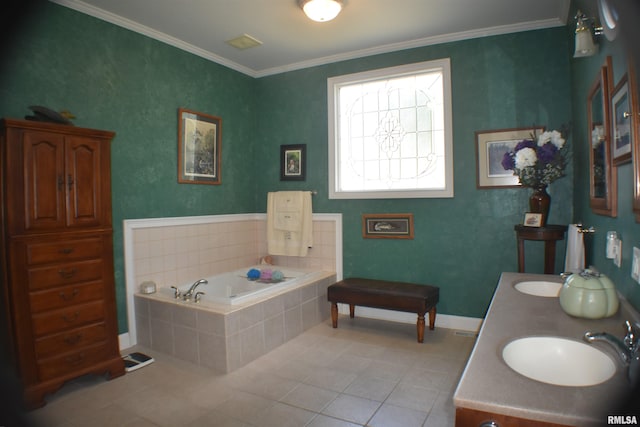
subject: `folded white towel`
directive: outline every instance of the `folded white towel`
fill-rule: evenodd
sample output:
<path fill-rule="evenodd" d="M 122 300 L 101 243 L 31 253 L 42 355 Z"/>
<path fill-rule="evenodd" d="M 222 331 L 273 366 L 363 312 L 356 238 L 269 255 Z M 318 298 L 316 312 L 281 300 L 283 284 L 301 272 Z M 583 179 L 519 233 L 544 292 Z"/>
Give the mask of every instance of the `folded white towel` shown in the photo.
<path fill-rule="evenodd" d="M 580 227 L 575 224 L 570 224 L 568 228 L 566 253 L 565 260 L 565 266 L 564 271 L 567 272 L 578 273 L 584 270 L 585 266 L 585 252 L 583 235 L 580 231 Z"/>
<path fill-rule="evenodd" d="M 282 191 L 268 194 L 267 207 L 267 238 L 268 254 L 273 255 L 298 256 L 306 256 L 313 243 L 312 226 L 312 209 L 311 192 L 300 192 Z"/>

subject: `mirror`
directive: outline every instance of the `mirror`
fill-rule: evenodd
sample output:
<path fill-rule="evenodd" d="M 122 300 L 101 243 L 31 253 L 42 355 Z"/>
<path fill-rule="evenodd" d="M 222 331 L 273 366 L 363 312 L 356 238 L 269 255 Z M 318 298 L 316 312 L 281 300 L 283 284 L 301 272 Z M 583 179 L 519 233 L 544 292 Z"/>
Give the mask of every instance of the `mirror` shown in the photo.
<path fill-rule="evenodd" d="M 590 205 L 594 213 L 613 217 L 617 216 L 617 174 L 612 173 L 613 165 L 611 155 L 610 112 L 610 93 L 612 86 L 612 59 L 609 55 L 591 86 L 587 100 L 588 130 L 590 148 L 589 152 L 590 164 Z"/>
<path fill-rule="evenodd" d="M 629 57 L 629 68 L 628 72 L 629 78 L 629 90 L 631 101 L 632 123 L 632 148 L 634 191 L 633 202 L 632 206 L 636 218 L 636 222 L 640 222 L 640 100 L 639 102 L 640 95 L 637 84 L 638 76 L 638 69 L 633 62 L 633 58 Z"/>

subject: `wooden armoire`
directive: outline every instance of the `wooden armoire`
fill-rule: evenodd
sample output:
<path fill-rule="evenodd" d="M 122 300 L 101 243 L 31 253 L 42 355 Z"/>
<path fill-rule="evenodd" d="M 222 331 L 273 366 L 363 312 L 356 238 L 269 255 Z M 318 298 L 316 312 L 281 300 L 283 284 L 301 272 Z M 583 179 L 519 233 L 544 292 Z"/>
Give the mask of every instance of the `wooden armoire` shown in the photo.
<path fill-rule="evenodd" d="M 5 119 L 0 122 L 1 235 L 2 291 L 0 295 L 8 343 L 0 344 L 10 349 L 9 356 L 21 380 L 26 407 L 33 408 L 45 405 L 44 396 L 57 390 L 67 381 L 88 373 L 107 374 L 110 379 L 124 374 L 124 364 L 119 352 L 113 266 L 110 157 L 111 132 L 33 121 Z"/>

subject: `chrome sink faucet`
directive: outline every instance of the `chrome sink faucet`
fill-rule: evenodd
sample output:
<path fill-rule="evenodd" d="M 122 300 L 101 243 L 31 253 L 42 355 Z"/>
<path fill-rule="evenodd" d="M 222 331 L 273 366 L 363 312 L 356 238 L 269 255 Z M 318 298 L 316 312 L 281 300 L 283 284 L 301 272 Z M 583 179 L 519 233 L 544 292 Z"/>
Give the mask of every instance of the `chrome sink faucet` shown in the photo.
<path fill-rule="evenodd" d="M 182 295 L 183 300 L 188 301 L 186 300 L 190 300 L 194 293 L 197 287 L 201 284 L 206 284 L 209 282 L 205 279 L 200 279 L 193 283 L 189 289 Z"/>
<path fill-rule="evenodd" d="M 590 332 L 586 332 L 584 336 L 584 340 L 590 343 L 597 341 L 602 341 L 608 343 L 615 348 L 623 362 L 624 365 L 628 367 L 628 378 L 631 384 L 636 384 L 640 378 L 640 340 L 636 331 L 629 320 L 625 321 L 626 334 L 622 340 L 606 332 L 594 333 Z"/>

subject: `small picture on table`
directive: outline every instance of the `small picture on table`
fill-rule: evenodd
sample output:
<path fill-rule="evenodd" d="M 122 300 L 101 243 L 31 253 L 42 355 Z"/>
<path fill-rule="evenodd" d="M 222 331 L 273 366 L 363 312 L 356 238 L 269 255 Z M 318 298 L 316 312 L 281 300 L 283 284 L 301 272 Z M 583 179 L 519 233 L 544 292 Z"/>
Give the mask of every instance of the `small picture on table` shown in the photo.
<path fill-rule="evenodd" d="M 532 227 L 540 227 L 542 224 L 542 214 L 540 213 L 526 213 L 523 225 L 525 226 Z"/>

